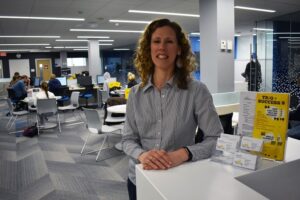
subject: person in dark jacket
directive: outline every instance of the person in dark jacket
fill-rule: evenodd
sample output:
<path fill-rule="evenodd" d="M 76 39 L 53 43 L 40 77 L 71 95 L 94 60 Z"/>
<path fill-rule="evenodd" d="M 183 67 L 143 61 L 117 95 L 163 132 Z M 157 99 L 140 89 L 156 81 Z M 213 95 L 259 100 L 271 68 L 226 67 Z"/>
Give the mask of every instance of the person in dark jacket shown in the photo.
<path fill-rule="evenodd" d="M 55 94 L 58 92 L 61 87 L 61 84 L 59 80 L 57 79 L 56 78 L 55 74 L 52 74 L 50 77 L 50 79 L 48 85 L 49 91 Z"/>
<path fill-rule="evenodd" d="M 246 66 L 245 72 L 243 73 L 242 74 L 242 75 L 246 80 L 248 83 L 248 91 L 259 91 L 261 82 L 262 82 L 261 70 L 261 66 L 259 62 L 256 57 L 256 61 L 254 58 L 254 55 L 251 55 L 250 61 Z"/>

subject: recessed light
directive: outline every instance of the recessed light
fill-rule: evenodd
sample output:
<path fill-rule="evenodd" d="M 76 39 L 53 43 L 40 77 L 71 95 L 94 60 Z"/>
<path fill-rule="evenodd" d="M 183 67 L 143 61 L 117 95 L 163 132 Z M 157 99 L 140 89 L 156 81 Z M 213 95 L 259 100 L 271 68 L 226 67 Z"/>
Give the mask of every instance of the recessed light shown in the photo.
<path fill-rule="evenodd" d="M 149 14 L 162 15 L 167 15 L 178 16 L 193 17 L 197 17 L 197 18 L 201 16 L 197 14 L 189 14 L 183 13 L 167 12 L 163 12 L 153 11 L 137 10 L 128 10 L 128 12 L 133 13 Z"/>
<path fill-rule="evenodd" d="M 16 36 L 10 35 L 0 35 L 0 38 L 60 38 L 60 36 L 28 36 L 14 35 Z"/>
<path fill-rule="evenodd" d="M 67 18 L 51 17 L 39 17 L 23 16 L 0 16 L 0 18 L 5 19 L 27 19 L 42 20 L 57 20 L 72 21 L 85 21 L 85 19 L 83 18 Z"/>
<path fill-rule="evenodd" d="M 266 9 L 256 8 L 250 7 L 240 6 L 234 6 L 234 8 L 239 9 L 248 10 L 255 11 L 266 12 L 273 13 L 277 11 L 273 10 Z"/>
<path fill-rule="evenodd" d="M 113 30 L 97 29 L 70 29 L 70 31 L 79 32 L 109 32 L 124 33 L 142 33 L 145 31 L 133 30 Z"/>
<path fill-rule="evenodd" d="M 0 44 L 0 46 L 46 46 L 51 44 L 41 43 L 33 43 L 31 44 Z"/>
<path fill-rule="evenodd" d="M 116 19 L 112 19 L 110 20 L 109 21 L 109 22 L 118 23 L 133 23 L 144 24 L 148 24 L 152 22 L 150 21 L 145 21 L 131 20 L 124 20 Z"/>
<path fill-rule="evenodd" d="M 107 39 L 111 37 L 107 36 L 77 36 L 77 38 L 86 39 L 92 38 L 93 39 Z"/>
<path fill-rule="evenodd" d="M 112 50 L 117 51 L 129 51 L 131 49 L 127 48 L 115 48 Z"/>

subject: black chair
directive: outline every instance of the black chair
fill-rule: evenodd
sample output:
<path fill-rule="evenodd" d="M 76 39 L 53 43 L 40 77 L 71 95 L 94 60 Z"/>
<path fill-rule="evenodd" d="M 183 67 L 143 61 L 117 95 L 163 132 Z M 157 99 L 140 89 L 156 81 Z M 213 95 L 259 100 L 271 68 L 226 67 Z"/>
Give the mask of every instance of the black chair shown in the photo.
<path fill-rule="evenodd" d="M 84 92 L 81 94 L 80 93 L 80 97 L 85 99 L 85 105 L 86 103 L 85 107 L 88 108 L 88 100 L 93 97 L 93 83 L 92 85 L 88 85 L 84 86 L 85 88 Z"/>
<path fill-rule="evenodd" d="M 69 101 L 70 99 L 68 95 L 68 90 L 70 89 L 66 86 L 61 86 L 61 87 L 57 89 L 57 90 L 53 92 L 55 95 L 56 96 L 61 96 L 61 98 L 57 100 L 58 106 L 64 106 L 64 103 Z"/>

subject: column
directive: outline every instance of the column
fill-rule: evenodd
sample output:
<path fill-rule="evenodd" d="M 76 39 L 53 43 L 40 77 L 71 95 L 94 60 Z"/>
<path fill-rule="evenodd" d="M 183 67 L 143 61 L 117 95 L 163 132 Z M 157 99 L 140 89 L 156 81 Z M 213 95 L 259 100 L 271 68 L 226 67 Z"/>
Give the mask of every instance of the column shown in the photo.
<path fill-rule="evenodd" d="M 201 77 L 201 81 L 206 84 L 211 93 L 229 92 L 234 91 L 234 57 L 233 50 L 229 49 L 234 47 L 234 0 L 199 0 L 200 12 L 200 36 L 201 40 L 200 47 L 200 56 L 201 60 L 200 65 Z M 221 50 L 221 41 L 223 45 Z"/>
<path fill-rule="evenodd" d="M 67 66 L 67 52 L 63 51 L 61 51 L 60 54 L 60 60 L 61 68 L 66 68 Z"/>
<path fill-rule="evenodd" d="M 100 56 L 100 51 L 99 44 L 98 40 L 89 40 L 88 43 L 88 65 L 89 73 L 93 80 L 96 80 L 96 75 L 98 75 L 103 74 L 102 69 L 101 61 Z"/>

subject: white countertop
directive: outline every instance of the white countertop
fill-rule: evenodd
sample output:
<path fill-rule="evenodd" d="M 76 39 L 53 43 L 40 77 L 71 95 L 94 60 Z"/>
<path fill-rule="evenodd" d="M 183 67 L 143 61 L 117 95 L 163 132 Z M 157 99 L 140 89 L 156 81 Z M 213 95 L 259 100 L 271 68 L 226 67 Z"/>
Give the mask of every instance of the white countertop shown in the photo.
<path fill-rule="evenodd" d="M 149 200 L 153 199 L 157 200 L 161 199 L 168 200 L 183 200 L 181 199 L 196 200 L 203 199 L 208 200 L 212 199 L 217 200 L 221 199 L 224 200 L 241 200 L 266 199 L 265 197 L 238 181 L 234 177 L 253 172 L 253 171 L 224 164 L 214 162 L 208 159 L 190 163 L 187 163 L 171 169 L 163 171 L 143 170 L 141 165 L 137 165 L 136 169 L 137 177 L 137 192 L 138 200 Z M 300 158 L 300 141 L 295 139 L 289 138 L 287 143 L 285 161 L 289 162 Z M 273 164 L 277 165 L 280 163 L 275 163 Z"/>

